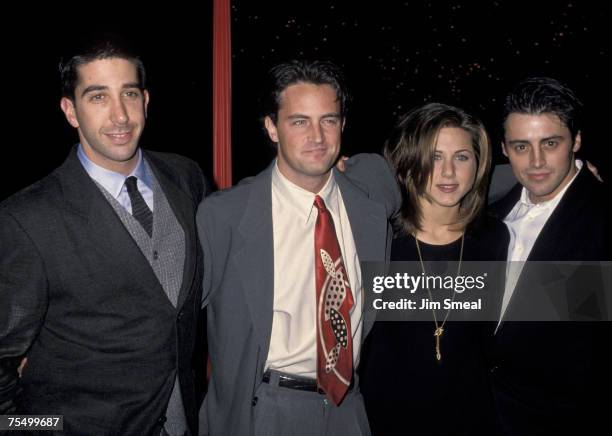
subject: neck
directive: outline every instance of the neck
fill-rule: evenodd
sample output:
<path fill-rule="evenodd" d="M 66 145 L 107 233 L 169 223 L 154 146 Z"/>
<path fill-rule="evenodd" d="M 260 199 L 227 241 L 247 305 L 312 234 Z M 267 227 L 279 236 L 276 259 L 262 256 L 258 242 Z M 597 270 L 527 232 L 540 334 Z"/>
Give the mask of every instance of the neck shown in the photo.
<path fill-rule="evenodd" d="M 281 174 L 288 180 L 297 186 L 314 194 L 316 194 L 321 191 L 329 179 L 331 175 L 331 170 L 321 175 L 317 176 L 308 176 L 295 174 L 294 172 L 288 171 L 281 165 L 279 163 L 278 168 Z"/>
<path fill-rule="evenodd" d="M 436 245 L 444 245 L 452 242 L 461 236 L 463 229 L 457 229 L 456 224 L 459 218 L 459 205 L 451 207 L 447 207 L 433 204 L 428 201 L 423 199 L 420 204 L 422 213 L 422 221 L 421 230 L 417 232 L 416 237 L 420 240 L 429 244 Z"/>
<path fill-rule="evenodd" d="M 137 163 L 137 159 L 131 159 L 130 161 L 122 162 L 111 162 L 103 164 L 97 163 L 101 166 L 111 171 L 127 176 L 133 171 Z"/>
<path fill-rule="evenodd" d="M 329 177 L 329 174 L 323 178 L 318 180 L 311 180 L 295 181 L 291 181 L 298 186 L 314 194 L 318 193 L 322 190 L 326 183 Z"/>
<path fill-rule="evenodd" d="M 125 161 L 116 161 L 105 157 L 95 152 L 88 146 L 82 145 L 82 150 L 89 160 L 102 168 L 127 176 L 135 169 L 138 162 L 139 155 L 137 150 L 132 157 Z"/>

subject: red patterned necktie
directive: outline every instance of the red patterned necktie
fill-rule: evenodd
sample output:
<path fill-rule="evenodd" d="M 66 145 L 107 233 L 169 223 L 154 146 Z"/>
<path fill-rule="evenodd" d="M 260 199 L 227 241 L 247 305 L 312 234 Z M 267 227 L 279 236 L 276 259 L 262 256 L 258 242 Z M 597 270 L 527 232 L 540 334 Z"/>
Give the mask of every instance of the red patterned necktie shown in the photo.
<path fill-rule="evenodd" d="M 334 227 L 333 219 L 322 198 L 316 195 L 314 204 L 318 211 L 318 215 L 315 226 L 315 262 L 316 284 L 317 314 L 317 382 L 319 386 L 336 405 L 340 404 L 346 393 L 351 383 L 353 358 L 352 343 L 352 333 L 349 313 L 354 304 L 351 288 Z"/>

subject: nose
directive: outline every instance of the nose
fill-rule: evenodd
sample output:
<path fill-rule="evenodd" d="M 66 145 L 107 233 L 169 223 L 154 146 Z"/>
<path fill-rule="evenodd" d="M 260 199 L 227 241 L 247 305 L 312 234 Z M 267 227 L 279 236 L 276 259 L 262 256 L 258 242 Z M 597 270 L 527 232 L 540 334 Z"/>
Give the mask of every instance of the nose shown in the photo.
<path fill-rule="evenodd" d="M 126 107 L 123 101 L 119 100 L 114 103 L 111 109 L 111 120 L 113 123 L 119 125 L 128 123 L 129 118 Z"/>
<path fill-rule="evenodd" d="M 455 173 L 455 167 L 454 160 L 452 159 L 443 159 L 442 164 L 441 173 L 442 177 L 450 178 L 454 177 Z"/>
<path fill-rule="evenodd" d="M 311 130 L 309 136 L 310 140 L 316 143 L 322 143 L 324 138 L 324 134 L 321 125 L 317 123 L 313 123 L 311 126 Z"/>
<path fill-rule="evenodd" d="M 544 152 L 542 151 L 540 147 L 533 147 L 531 148 L 530 159 L 530 163 L 533 168 L 541 168 L 545 166 L 546 164 Z"/>

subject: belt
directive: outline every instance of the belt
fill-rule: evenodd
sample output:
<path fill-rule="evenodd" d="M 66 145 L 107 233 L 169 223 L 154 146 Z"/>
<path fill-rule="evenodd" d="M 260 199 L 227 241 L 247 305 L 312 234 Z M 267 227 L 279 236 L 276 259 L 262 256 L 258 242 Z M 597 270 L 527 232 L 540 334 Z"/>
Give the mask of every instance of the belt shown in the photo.
<path fill-rule="evenodd" d="M 278 382 L 278 386 L 291 389 L 312 392 L 317 392 L 321 394 L 326 394 L 323 390 L 318 388 L 316 379 L 307 378 L 284 373 L 279 373 Z M 270 383 L 271 377 L 271 373 L 268 369 L 263 375 L 262 380 L 265 383 Z"/>

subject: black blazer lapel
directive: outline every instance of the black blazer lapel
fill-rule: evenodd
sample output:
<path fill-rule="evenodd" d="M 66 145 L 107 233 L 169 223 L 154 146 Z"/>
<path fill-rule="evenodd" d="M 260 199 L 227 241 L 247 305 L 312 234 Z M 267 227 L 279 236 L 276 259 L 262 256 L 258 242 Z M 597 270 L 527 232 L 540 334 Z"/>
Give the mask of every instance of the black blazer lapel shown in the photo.
<path fill-rule="evenodd" d="M 502 220 L 507 216 L 520 199 L 523 186 L 518 182 L 511 190 L 511 191 L 498 201 L 494 203 L 489 207 L 494 216 Z"/>
<path fill-rule="evenodd" d="M 587 169 L 583 168 L 578 174 L 540 232 L 528 257 L 528 261 L 544 261 L 567 260 L 576 258 L 576 253 L 567 252 L 575 245 L 572 241 L 568 243 L 566 239 L 576 227 L 588 225 L 587 221 L 589 217 L 584 216 L 584 209 L 589 199 L 589 194 L 593 189 L 592 183 L 598 183 Z"/>
<path fill-rule="evenodd" d="M 126 276 L 137 276 L 142 282 L 142 286 L 152 290 L 153 295 L 166 296 L 150 265 L 129 233 L 111 206 L 82 166 L 77 157 L 75 146 L 65 162 L 57 171 L 61 186 L 66 207 L 65 219 L 75 231 L 83 233 L 82 239 L 89 239 L 93 248 L 101 256 L 112 260 L 112 264 L 117 268 L 116 274 L 122 274 Z M 168 298 L 161 298 L 168 303 L 168 307 L 173 308 Z"/>
<path fill-rule="evenodd" d="M 528 262 L 541 261 L 560 261 L 583 260 L 584 253 L 579 253 L 575 251 L 576 242 L 569 236 L 581 227 L 589 226 L 591 217 L 584 211 L 592 200 L 591 195 L 600 188 L 599 183 L 589 171 L 583 168 L 576 177 L 538 235 L 517 283 L 515 290 L 505 313 L 510 313 L 513 307 L 524 307 L 530 303 L 521 302 L 524 296 L 533 296 L 533 289 L 538 289 L 542 292 L 550 288 L 556 282 L 563 282 L 571 272 L 568 266 L 564 266 L 564 272 L 557 277 L 551 275 L 534 278 L 530 276 L 531 266 Z M 558 308 L 560 313 L 568 314 L 568 309 L 560 310 L 566 307 L 567 303 L 559 299 L 564 296 L 554 292 L 548 292 L 540 297 L 549 300 L 550 304 L 541 303 L 541 307 L 551 307 Z M 510 205 L 507 215 L 518 199 L 514 203 L 508 201 L 505 206 Z M 499 334 L 504 324 L 503 319 L 497 333 Z M 542 269 L 535 265 L 533 269 L 537 271 Z M 522 186 L 518 185 L 519 198 Z"/>

